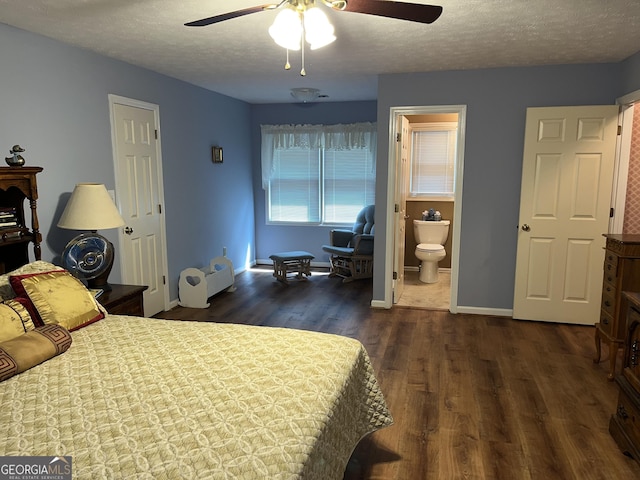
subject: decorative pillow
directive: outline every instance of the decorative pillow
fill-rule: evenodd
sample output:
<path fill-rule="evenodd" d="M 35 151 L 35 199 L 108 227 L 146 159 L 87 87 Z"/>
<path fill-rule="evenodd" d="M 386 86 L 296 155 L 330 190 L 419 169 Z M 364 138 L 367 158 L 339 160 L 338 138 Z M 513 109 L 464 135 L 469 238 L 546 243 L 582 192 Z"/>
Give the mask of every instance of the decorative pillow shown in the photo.
<path fill-rule="evenodd" d="M 4 302 L 0 304 L 0 342 L 6 341 L 21 335 L 29 331 L 34 330 L 35 326 L 30 315 L 24 305 L 19 302 L 12 299 Z"/>
<path fill-rule="evenodd" d="M 39 319 L 34 318 L 34 322 L 44 324 L 58 324 L 71 331 L 78 329 L 104 318 L 104 314 L 98 306 L 94 297 L 84 285 L 67 271 L 63 270 L 18 276 L 12 276 L 10 282 L 16 292 L 21 296 L 29 299 L 37 312 Z"/>
<path fill-rule="evenodd" d="M 14 298 L 16 295 L 11 286 L 9 278 L 14 275 L 19 275 L 31 273 L 51 271 L 61 268 L 49 262 L 38 260 L 21 267 L 13 271 L 0 275 L 0 299 L 5 300 Z"/>
<path fill-rule="evenodd" d="M 13 299 L 25 306 L 33 321 L 35 326 L 43 326 L 44 323 L 35 306 L 29 298 L 21 282 L 22 279 L 43 274 L 43 273 L 62 272 L 66 271 L 62 269 L 55 269 L 57 270 L 42 272 L 30 273 L 26 273 L 18 275 L 11 275 L 9 279 L 12 290 L 16 296 Z"/>
<path fill-rule="evenodd" d="M 66 351 L 72 343 L 72 337 L 66 329 L 58 325 L 46 325 L 35 329 L 9 340 L 0 343 L 0 381 L 3 381 Z"/>

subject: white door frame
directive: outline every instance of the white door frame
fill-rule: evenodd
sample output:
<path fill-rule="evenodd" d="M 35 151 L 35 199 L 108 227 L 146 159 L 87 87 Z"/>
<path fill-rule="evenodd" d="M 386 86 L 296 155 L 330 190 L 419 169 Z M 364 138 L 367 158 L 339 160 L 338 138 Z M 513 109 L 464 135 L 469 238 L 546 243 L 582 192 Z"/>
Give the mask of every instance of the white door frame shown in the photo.
<path fill-rule="evenodd" d="M 118 185 L 119 173 L 118 169 L 116 137 L 116 133 L 114 129 L 113 104 L 119 104 L 153 111 L 157 138 L 158 183 L 158 193 L 160 204 L 164 207 L 165 203 L 164 198 L 162 162 L 161 133 L 160 126 L 159 105 L 150 103 L 113 94 L 108 94 L 110 118 L 112 127 L 111 137 L 112 141 L 112 149 L 116 195 L 116 204 L 121 211 L 121 207 L 120 200 L 117 193 L 121 185 Z M 160 254 L 163 258 L 163 270 L 162 274 L 165 280 L 163 283 L 163 295 L 164 311 L 168 310 L 170 303 L 167 249 L 166 228 L 165 217 L 163 214 L 160 219 L 160 234 L 163 248 Z M 119 255 L 120 259 L 120 266 L 123 277 L 126 270 L 127 259 L 123 255 Z M 121 246 L 125 240 L 125 234 L 124 229 L 119 228 L 118 241 Z"/>
<path fill-rule="evenodd" d="M 640 108 L 640 105 L 630 108 L 632 104 L 640 102 L 640 90 L 635 91 L 616 99 L 616 104 L 621 106 L 621 112 L 619 116 L 619 124 L 622 128 L 616 147 L 616 156 L 614 169 L 614 181 L 612 197 L 612 206 L 614 209 L 614 217 L 610 220 L 608 233 L 622 233 L 623 229 L 628 173 L 629 160 L 630 156 L 630 145 L 632 133 L 633 115 L 634 108 Z"/>
<path fill-rule="evenodd" d="M 457 313 L 460 236 L 462 212 L 462 195 L 464 160 L 466 113 L 466 105 L 444 105 L 440 106 L 407 106 L 390 108 L 388 167 L 386 218 L 391 219 L 395 218 L 395 181 L 397 157 L 396 141 L 401 116 L 411 115 L 458 113 L 458 118 L 456 173 L 454 204 L 454 217 L 452 227 L 451 280 L 450 313 Z M 391 308 L 393 299 L 393 269 L 395 257 L 394 242 L 396 227 L 395 221 L 387 222 L 386 229 L 384 294 L 384 308 Z"/>

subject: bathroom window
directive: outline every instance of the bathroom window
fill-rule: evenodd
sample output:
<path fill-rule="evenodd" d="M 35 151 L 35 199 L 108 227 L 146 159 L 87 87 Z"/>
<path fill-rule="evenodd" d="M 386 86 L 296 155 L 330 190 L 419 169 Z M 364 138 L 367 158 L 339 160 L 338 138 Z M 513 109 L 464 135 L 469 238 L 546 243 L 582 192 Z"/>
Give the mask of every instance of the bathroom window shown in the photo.
<path fill-rule="evenodd" d="M 331 126 L 262 126 L 262 159 L 263 181 L 267 202 L 267 223 L 324 224 L 335 225 L 352 223 L 363 206 L 374 203 L 375 181 L 375 156 L 376 140 L 375 123 Z"/>
<path fill-rule="evenodd" d="M 411 136 L 411 158 L 410 197 L 454 197 L 457 127 L 457 122 L 439 122 L 437 123 L 413 124 Z"/>

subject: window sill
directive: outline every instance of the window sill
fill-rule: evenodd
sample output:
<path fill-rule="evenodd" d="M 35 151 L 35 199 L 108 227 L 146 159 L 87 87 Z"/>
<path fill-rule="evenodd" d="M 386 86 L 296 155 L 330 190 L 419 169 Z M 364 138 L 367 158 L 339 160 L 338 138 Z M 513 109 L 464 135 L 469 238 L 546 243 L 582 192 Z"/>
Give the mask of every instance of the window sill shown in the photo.
<path fill-rule="evenodd" d="M 422 202 L 426 201 L 445 202 L 454 202 L 455 197 L 451 196 L 413 196 L 411 197 L 407 197 L 407 202 L 418 202 L 418 201 Z"/>

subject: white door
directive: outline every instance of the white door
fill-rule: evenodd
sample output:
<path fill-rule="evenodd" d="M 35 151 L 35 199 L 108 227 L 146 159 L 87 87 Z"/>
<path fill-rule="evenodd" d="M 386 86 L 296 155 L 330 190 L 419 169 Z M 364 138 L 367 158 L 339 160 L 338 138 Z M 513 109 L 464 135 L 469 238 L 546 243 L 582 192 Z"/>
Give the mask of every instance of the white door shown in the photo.
<path fill-rule="evenodd" d="M 399 117 L 400 123 L 400 136 L 396 138 L 397 150 L 396 174 L 395 223 L 395 244 L 394 267 L 393 303 L 397 303 L 402 295 L 404 287 L 405 240 L 406 230 L 406 204 L 408 184 L 408 172 L 410 145 L 409 121 L 406 116 Z"/>
<path fill-rule="evenodd" d="M 608 230 L 617 130 L 618 106 L 582 106 L 574 107 L 527 108 L 523 161 L 522 184 L 518 234 L 513 318 L 521 319 L 592 325 L 598 321 L 602 288 L 605 235 Z"/>
<path fill-rule="evenodd" d="M 149 288 L 144 293 L 144 316 L 151 316 L 166 309 L 168 294 L 166 282 L 167 271 L 166 248 L 163 208 L 162 173 L 158 137 L 158 107 L 114 96 L 110 96 L 115 166 L 117 202 L 127 226 L 120 233 L 122 275 L 124 284 L 145 285 Z"/>

